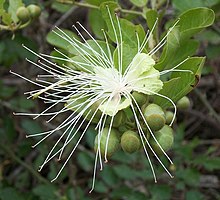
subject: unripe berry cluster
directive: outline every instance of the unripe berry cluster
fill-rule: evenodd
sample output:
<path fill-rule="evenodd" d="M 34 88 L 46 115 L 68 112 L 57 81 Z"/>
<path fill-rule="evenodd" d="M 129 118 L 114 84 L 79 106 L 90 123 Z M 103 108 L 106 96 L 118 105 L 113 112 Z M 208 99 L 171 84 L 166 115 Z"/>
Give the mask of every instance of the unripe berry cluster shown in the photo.
<path fill-rule="evenodd" d="M 140 122 L 142 119 L 142 124 L 146 124 L 146 127 L 143 126 L 144 133 L 148 141 L 154 152 L 158 155 L 163 155 L 161 148 L 165 151 L 167 151 L 172 147 L 174 140 L 174 132 L 170 125 L 173 119 L 174 115 L 172 111 L 168 110 L 164 110 L 158 105 L 153 103 L 149 103 L 148 96 L 135 92 L 134 95 L 136 101 L 142 108 L 144 119 L 140 118 Z M 96 152 L 99 144 L 100 146 L 100 151 L 103 157 L 107 149 L 107 157 L 110 157 L 121 147 L 124 152 L 129 153 L 133 153 L 139 151 L 144 142 L 141 139 L 135 123 L 130 121 L 129 116 L 126 116 L 125 111 L 120 111 L 115 117 L 112 126 L 115 127 L 110 130 L 109 129 L 110 120 L 106 119 L 106 127 L 102 131 L 100 135 L 98 133 L 95 140 L 94 148 Z M 190 105 L 189 99 L 185 96 L 177 102 L 177 107 L 183 109 L 187 109 Z M 108 145 L 106 150 L 106 144 L 108 140 Z M 152 134 L 149 132 L 152 132 L 155 137 L 152 137 Z"/>
<path fill-rule="evenodd" d="M 23 6 L 18 8 L 16 12 L 16 14 L 19 20 L 23 23 L 25 23 L 36 18 L 40 16 L 41 12 L 41 8 L 39 6 L 32 4 L 31 4 L 26 7 Z"/>

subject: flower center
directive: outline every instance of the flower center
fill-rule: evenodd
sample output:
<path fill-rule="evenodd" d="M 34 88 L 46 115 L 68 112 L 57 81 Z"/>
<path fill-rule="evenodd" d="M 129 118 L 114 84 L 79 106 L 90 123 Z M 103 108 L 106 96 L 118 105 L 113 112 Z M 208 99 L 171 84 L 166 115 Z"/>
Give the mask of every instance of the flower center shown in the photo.
<path fill-rule="evenodd" d="M 118 95 L 124 92 L 131 92 L 131 91 L 127 86 L 127 84 L 123 79 L 120 74 L 118 70 L 110 68 L 101 68 L 103 69 L 99 69 L 99 70 L 96 74 L 99 85 L 101 85 L 102 89 L 107 93 L 112 93 L 113 96 Z"/>

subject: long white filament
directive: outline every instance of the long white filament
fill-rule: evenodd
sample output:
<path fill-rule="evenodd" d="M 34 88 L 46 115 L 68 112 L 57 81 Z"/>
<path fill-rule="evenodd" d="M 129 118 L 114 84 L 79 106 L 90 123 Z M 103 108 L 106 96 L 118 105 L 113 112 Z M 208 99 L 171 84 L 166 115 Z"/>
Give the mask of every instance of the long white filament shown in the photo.
<path fill-rule="evenodd" d="M 70 145 L 74 138 L 79 137 L 69 153 L 64 163 L 52 181 L 56 180 L 61 173 L 82 139 L 91 123 L 92 123 L 98 112 L 101 113 L 96 127 L 98 139 L 98 147 L 95 154 L 95 161 L 93 175 L 92 186 L 90 192 L 94 189 L 95 185 L 96 172 L 98 161 L 100 164 L 100 171 L 103 167 L 102 161 L 108 162 L 108 145 L 114 118 L 119 110 L 119 106 L 121 102 L 121 97 L 131 101 L 130 107 L 133 113 L 136 126 L 138 132 L 155 181 L 157 182 L 155 171 L 152 162 L 150 158 L 149 149 L 170 177 L 173 177 L 153 149 L 145 135 L 141 124 L 139 120 L 141 118 L 153 138 L 163 153 L 172 165 L 172 161 L 167 154 L 161 147 L 147 123 L 139 106 L 134 98 L 131 94 L 132 91 L 139 91 L 148 92 L 166 99 L 174 106 L 174 116 L 169 126 L 173 124 L 176 114 L 176 106 L 172 99 L 157 92 L 149 90 L 145 88 L 139 88 L 133 85 L 136 81 L 160 76 L 172 72 L 191 72 L 193 71 L 177 69 L 180 65 L 185 63 L 189 58 L 187 58 L 175 66 L 170 69 L 146 76 L 137 78 L 133 81 L 128 78 L 134 71 L 130 69 L 141 52 L 146 52 L 146 47 L 158 22 L 157 18 L 152 28 L 141 41 L 136 31 L 137 43 L 137 52 L 130 64 L 123 70 L 123 34 L 119 18 L 115 13 L 115 16 L 107 5 L 106 10 L 109 16 L 111 26 L 116 43 L 116 51 L 118 59 L 118 70 L 114 64 L 113 53 L 106 32 L 102 29 L 104 37 L 107 53 L 102 47 L 88 31 L 77 21 L 78 26 L 82 29 L 96 46 L 96 51 L 84 37 L 76 26 L 73 26 L 80 37 L 82 41 L 70 36 L 65 32 L 57 27 L 54 33 L 68 43 L 77 53 L 81 60 L 77 61 L 57 49 L 54 50 L 61 55 L 61 57 L 53 56 L 35 52 L 23 45 L 23 47 L 40 59 L 37 63 L 27 59 L 26 60 L 33 65 L 43 70 L 46 74 L 41 75 L 34 81 L 24 77 L 14 72 L 11 73 L 41 88 L 24 93 L 30 95 L 28 98 L 40 98 L 51 105 L 40 113 L 33 114 L 29 113 L 14 113 L 17 115 L 26 115 L 33 116 L 35 119 L 42 116 L 51 116 L 46 122 L 50 122 L 59 115 L 68 111 L 73 112 L 57 126 L 53 129 L 48 131 L 27 135 L 27 137 L 41 137 L 33 147 L 35 147 L 48 138 L 53 136 L 56 132 L 62 132 L 58 139 L 52 147 L 39 169 L 39 171 L 50 161 L 57 155 L 60 161 L 67 146 Z M 177 20 L 157 45 L 147 53 L 150 56 L 156 53 L 166 44 L 166 40 L 168 36 L 177 24 Z M 108 125 L 108 131 L 103 159 L 101 153 L 101 140 L 103 129 Z M 110 104 L 115 96 L 119 97 L 115 105 L 113 112 L 113 116 L 108 116 L 107 111 Z M 61 66 L 47 59 L 59 60 L 73 64 L 77 69 L 65 65 Z M 97 75 L 95 69 L 100 67 L 110 74 L 103 74 L 103 77 Z M 54 108 L 61 103 L 66 105 L 58 111 L 53 111 Z M 107 117 L 111 117 L 109 125 L 107 122 Z M 138 67 L 143 60 L 140 60 L 137 64 Z M 101 112 L 100 107 L 105 105 Z M 58 144 L 62 144 L 61 148 Z"/>

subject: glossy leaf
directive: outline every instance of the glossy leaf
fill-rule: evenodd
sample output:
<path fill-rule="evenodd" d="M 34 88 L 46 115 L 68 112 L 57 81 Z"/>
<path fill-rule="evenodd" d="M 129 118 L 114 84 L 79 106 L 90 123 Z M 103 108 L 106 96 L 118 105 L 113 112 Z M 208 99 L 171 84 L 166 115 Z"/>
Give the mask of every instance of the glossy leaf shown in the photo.
<path fill-rule="evenodd" d="M 178 40 L 178 35 L 177 37 L 175 36 L 169 35 L 168 40 L 168 43 L 166 47 L 164 48 L 163 53 L 161 57 L 159 62 L 154 67 L 160 71 L 167 69 L 169 69 L 173 67 L 188 57 L 188 56 L 192 56 L 198 48 L 199 44 L 198 42 L 194 40 L 190 40 L 182 41 Z M 175 39 L 169 39 L 171 37 L 175 37 Z"/>
<path fill-rule="evenodd" d="M 189 59 L 184 63 L 178 67 L 178 69 L 185 70 L 190 70 L 194 73 L 193 74 L 189 72 L 173 72 L 171 77 L 172 79 L 166 82 L 164 82 L 163 89 L 158 93 L 170 98 L 175 102 L 190 92 L 197 84 L 199 80 L 202 68 L 204 64 L 205 58 L 203 57 L 193 57 Z M 164 108 L 166 108 L 173 105 L 165 98 L 163 98 L 155 95 L 154 100 L 154 102 Z"/>
<path fill-rule="evenodd" d="M 106 25 L 99 10 L 91 9 L 89 12 L 89 18 L 88 16 L 90 27 L 91 25 L 92 32 L 95 34 L 96 38 L 100 39 L 104 39 L 104 36 L 102 30 L 103 29 L 105 30 L 106 29 Z"/>
<path fill-rule="evenodd" d="M 132 48 L 128 45 L 123 43 L 122 46 L 122 71 L 124 72 L 129 65 L 136 54 L 137 52 L 137 48 Z M 121 46 L 120 44 L 120 48 L 116 48 L 113 54 L 114 65 L 118 70 L 119 68 L 119 53 Z"/>
<path fill-rule="evenodd" d="M 0 190 L 0 199 L 3 200 L 16 200 L 14 199 L 19 200 L 24 200 L 25 198 L 21 196 L 21 194 L 17 192 L 14 188 L 8 187 L 7 188 L 1 189 Z"/>
<path fill-rule="evenodd" d="M 130 2 L 134 4 L 134 5 L 138 7 L 142 7 L 146 5 L 148 1 L 149 0 L 130 0 Z"/>
<path fill-rule="evenodd" d="M 208 8 L 202 7 L 200 8 L 196 8 L 189 10 L 185 12 L 179 16 L 180 19 L 178 24 L 180 28 L 181 39 L 186 39 L 191 37 L 203 29 L 213 24 L 215 17 L 214 11 Z"/>
<path fill-rule="evenodd" d="M 148 9 L 146 13 L 146 19 L 149 30 L 150 29 L 151 31 L 155 23 L 157 18 L 158 18 L 158 14 L 156 10 L 150 9 Z M 158 26 L 158 22 L 157 24 L 156 28 Z"/>
<path fill-rule="evenodd" d="M 101 55 L 106 54 L 106 55 L 104 56 L 109 57 L 108 47 L 107 46 L 106 42 L 98 40 L 96 40 L 96 42 L 93 40 L 88 40 L 85 42 L 77 45 L 82 49 L 81 51 L 77 51 L 76 48 L 73 47 L 73 45 L 68 44 L 67 48 L 68 52 L 74 55 L 82 55 L 80 54 L 86 55 L 88 53 L 93 56 L 96 57 L 97 53 Z M 110 48 L 111 55 L 113 55 L 114 48 L 113 46 L 109 44 L 109 48 Z"/>
<path fill-rule="evenodd" d="M 50 32 L 49 33 L 46 38 L 47 42 L 52 45 L 56 47 L 57 47 L 67 50 L 69 45 L 69 42 L 59 36 L 59 35 L 63 35 L 65 37 L 67 37 L 58 30 L 56 29 L 53 30 L 59 34 L 58 36 L 57 34 L 52 31 Z M 78 38 L 74 32 L 64 29 L 62 29 L 65 33 L 66 34 L 71 38 Z"/>
<path fill-rule="evenodd" d="M 7 11 L 6 13 L 6 9 L 5 11 L 4 6 L 5 0 L 1 0 L 0 3 L 0 15 L 2 22 L 6 24 L 6 25 L 10 25 L 12 21 L 11 16 Z"/>
<path fill-rule="evenodd" d="M 119 19 L 120 29 L 115 15 L 115 13 L 120 9 L 118 5 L 119 4 L 108 2 L 110 3 L 105 3 L 101 4 L 100 8 L 103 18 L 104 19 L 106 23 L 108 28 L 108 32 L 107 32 L 111 40 L 117 43 L 117 39 L 119 44 L 120 42 L 120 31 L 119 31 L 121 28 L 122 40 L 123 42 L 133 48 L 137 47 L 137 33 L 140 41 L 141 42 L 142 42 L 145 35 L 145 33 L 143 27 L 140 25 L 135 25 L 133 24 L 129 21 L 125 19 Z M 109 17 L 108 9 L 109 7 L 110 15 Z M 112 22 L 111 20 L 112 17 Z"/>
<path fill-rule="evenodd" d="M 117 0 L 86 0 L 86 2 L 93 5 L 97 5 L 98 6 L 104 2 L 114 2 Z"/>
<path fill-rule="evenodd" d="M 10 14 L 13 21 L 13 22 L 17 23 L 15 22 L 18 22 L 18 19 L 16 15 L 16 12 L 18 8 L 24 5 L 22 1 L 23 0 L 9 0 L 9 4 L 8 13 Z"/>
<path fill-rule="evenodd" d="M 182 0 L 184 1 L 176 0 L 172 0 L 172 3 L 175 8 L 182 12 L 192 8 L 201 7 L 210 7 L 220 2 L 218 1 L 220 0 L 205 0 L 207 1 L 201 0 Z"/>

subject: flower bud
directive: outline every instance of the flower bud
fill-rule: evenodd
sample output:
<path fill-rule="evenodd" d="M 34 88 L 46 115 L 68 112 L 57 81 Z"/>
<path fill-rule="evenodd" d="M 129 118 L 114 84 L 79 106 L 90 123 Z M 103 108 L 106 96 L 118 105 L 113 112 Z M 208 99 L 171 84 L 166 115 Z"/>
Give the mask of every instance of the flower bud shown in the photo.
<path fill-rule="evenodd" d="M 168 151 L 172 146 L 174 139 L 173 133 L 173 129 L 170 126 L 166 125 L 164 127 L 157 132 L 155 132 L 155 136 L 158 142 L 164 151 Z M 156 142 L 153 138 L 154 137 L 151 137 L 149 143 L 150 141 L 150 144 L 155 152 L 160 155 L 162 154 L 162 151 Z"/>
<path fill-rule="evenodd" d="M 113 128 L 114 129 L 111 129 L 109 138 L 108 143 L 107 153 L 107 157 L 111 157 L 115 151 L 116 152 L 119 148 L 120 147 L 119 134 L 117 130 Z M 109 130 L 108 128 L 104 128 L 100 136 L 100 150 L 103 157 L 105 155 L 105 151 L 107 140 Z M 94 145 L 94 150 L 97 151 L 98 147 L 98 134 L 95 138 Z"/>
<path fill-rule="evenodd" d="M 40 16 L 41 12 L 41 8 L 39 6 L 32 4 L 28 6 L 27 5 L 27 9 L 28 9 L 30 14 L 32 18 L 36 18 Z"/>
<path fill-rule="evenodd" d="M 114 117 L 112 126 L 116 128 L 120 127 L 119 126 L 124 124 L 125 123 L 125 119 L 126 117 L 123 111 L 119 111 Z M 106 121 L 106 124 L 110 124 L 112 119 L 112 117 L 108 117 Z"/>
<path fill-rule="evenodd" d="M 23 7 L 19 7 L 16 12 L 16 15 L 21 22 L 25 23 L 30 19 L 30 15 L 29 10 L 25 7 L 21 6 Z"/>
<path fill-rule="evenodd" d="M 186 96 L 182 97 L 178 102 L 177 100 L 177 106 L 179 109 L 183 109 L 184 110 L 189 108 L 190 106 L 190 101 L 188 97 Z"/>
<path fill-rule="evenodd" d="M 157 131 L 161 129 L 165 124 L 165 115 L 161 107 L 155 104 L 149 104 L 144 110 L 144 115 L 146 120 L 148 124 L 152 130 L 153 131 Z"/>
<path fill-rule="evenodd" d="M 139 150 L 141 145 L 140 137 L 139 136 L 136 132 L 129 130 L 127 131 L 122 134 L 121 141 L 121 146 L 124 152 L 131 153 L 133 153 Z"/>
<path fill-rule="evenodd" d="M 134 91 L 132 94 L 132 95 L 138 104 L 138 105 L 142 106 L 144 104 L 148 101 L 148 96 L 144 94 Z"/>
<path fill-rule="evenodd" d="M 174 116 L 174 113 L 171 111 L 166 111 L 165 114 L 166 124 L 168 124 L 168 126 L 171 122 Z"/>

